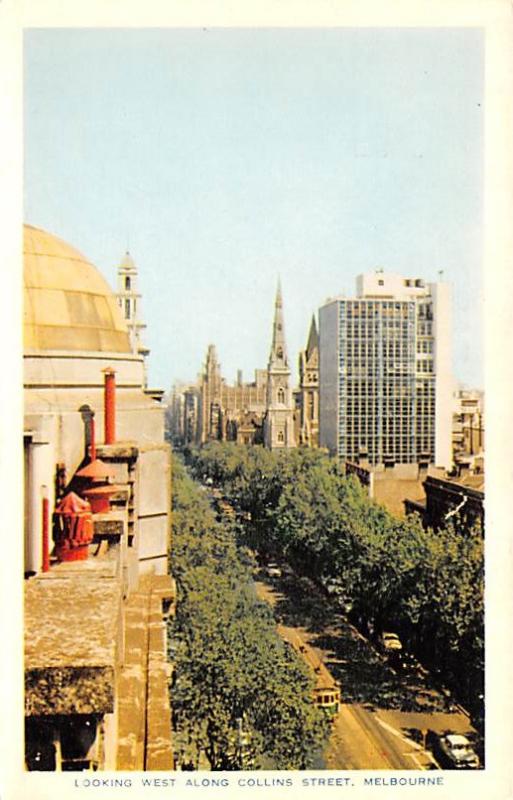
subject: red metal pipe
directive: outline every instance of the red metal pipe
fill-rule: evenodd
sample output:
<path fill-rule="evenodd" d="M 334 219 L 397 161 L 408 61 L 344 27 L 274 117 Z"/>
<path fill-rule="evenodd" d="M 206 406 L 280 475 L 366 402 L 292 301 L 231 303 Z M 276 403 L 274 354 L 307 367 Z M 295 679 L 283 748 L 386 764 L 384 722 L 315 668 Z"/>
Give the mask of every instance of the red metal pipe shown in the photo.
<path fill-rule="evenodd" d="M 42 486 L 42 572 L 48 572 L 50 568 L 49 545 L 49 501 L 46 486 Z"/>
<path fill-rule="evenodd" d="M 105 433 L 104 438 L 105 444 L 113 444 L 115 440 L 115 372 L 111 367 L 104 370 L 105 377 L 104 386 L 104 423 Z"/>
<path fill-rule="evenodd" d="M 90 444 L 89 455 L 91 463 L 96 459 L 96 455 L 95 424 L 94 414 L 91 414 L 90 421 Z"/>

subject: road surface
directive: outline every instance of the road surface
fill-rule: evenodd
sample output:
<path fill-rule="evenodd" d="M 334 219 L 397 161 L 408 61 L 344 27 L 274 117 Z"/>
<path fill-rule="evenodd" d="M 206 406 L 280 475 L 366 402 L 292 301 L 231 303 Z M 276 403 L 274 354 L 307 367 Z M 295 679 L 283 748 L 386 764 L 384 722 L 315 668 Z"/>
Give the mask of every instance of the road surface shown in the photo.
<path fill-rule="evenodd" d="M 255 584 L 258 596 L 272 605 L 277 621 L 293 629 L 297 635 L 315 649 L 341 687 L 342 701 L 339 712 L 334 721 L 328 747 L 324 755 L 325 764 L 328 769 L 414 770 L 439 768 L 433 756 L 423 746 L 427 731 L 451 730 L 464 733 L 470 730 L 469 720 L 464 714 L 447 711 L 447 700 L 433 689 L 422 676 L 398 675 L 364 637 L 339 614 L 335 616 L 329 611 L 330 604 L 307 580 L 289 576 L 271 580 L 260 574 Z"/>

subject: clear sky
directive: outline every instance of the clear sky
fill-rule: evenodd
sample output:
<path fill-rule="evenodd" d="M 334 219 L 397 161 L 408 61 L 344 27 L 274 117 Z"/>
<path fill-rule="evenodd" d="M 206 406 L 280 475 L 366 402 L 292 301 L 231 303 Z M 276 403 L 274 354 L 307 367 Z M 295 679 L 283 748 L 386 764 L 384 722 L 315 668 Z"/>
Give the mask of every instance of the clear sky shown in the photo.
<path fill-rule="evenodd" d="M 483 39 L 480 29 L 333 29 L 30 29 L 25 35 L 25 220 L 58 235 L 83 252 L 115 287 L 116 268 L 128 245 L 138 268 L 150 357 L 150 384 L 168 389 L 175 379 L 193 380 L 201 368 L 209 342 L 216 344 L 224 376 L 231 381 L 240 367 L 246 379 L 267 362 L 277 277 L 281 277 L 289 360 L 295 372 L 298 350 L 305 346 L 311 315 L 331 295 L 354 292 L 356 274 L 378 268 L 437 281 L 439 270 L 454 289 L 454 368 L 456 378 L 471 386 L 482 386 L 481 300 L 483 143 Z"/>

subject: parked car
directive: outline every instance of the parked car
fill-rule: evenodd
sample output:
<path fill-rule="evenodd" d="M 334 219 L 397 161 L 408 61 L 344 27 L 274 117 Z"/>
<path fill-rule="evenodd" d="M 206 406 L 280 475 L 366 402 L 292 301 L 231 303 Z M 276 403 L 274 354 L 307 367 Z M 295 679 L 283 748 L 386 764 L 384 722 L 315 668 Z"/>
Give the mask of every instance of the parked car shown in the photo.
<path fill-rule="evenodd" d="M 402 651 L 402 644 L 397 634 L 390 632 L 382 632 L 380 639 L 380 645 L 384 652 L 388 654 L 396 653 L 396 654 Z"/>
<path fill-rule="evenodd" d="M 342 595 L 344 590 L 342 584 L 338 580 L 329 580 L 329 579 L 322 582 L 323 587 L 326 593 L 330 597 L 337 597 Z"/>
<path fill-rule="evenodd" d="M 477 769 L 480 765 L 479 759 L 467 737 L 460 734 L 450 733 L 446 733 L 438 737 L 435 746 L 435 755 L 440 762 L 440 765 L 451 769 Z"/>
<path fill-rule="evenodd" d="M 282 576 L 282 571 L 280 567 L 275 563 L 269 563 L 266 568 L 266 575 L 271 578 L 278 578 Z"/>

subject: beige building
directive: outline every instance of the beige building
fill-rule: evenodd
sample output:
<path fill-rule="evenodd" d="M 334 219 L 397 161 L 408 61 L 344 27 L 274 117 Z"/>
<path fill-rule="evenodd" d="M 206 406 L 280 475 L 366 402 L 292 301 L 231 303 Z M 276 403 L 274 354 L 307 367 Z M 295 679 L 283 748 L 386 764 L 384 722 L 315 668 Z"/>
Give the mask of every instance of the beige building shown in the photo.
<path fill-rule="evenodd" d="M 173 603 L 174 589 L 167 570 L 170 541 L 170 452 L 164 441 L 163 408 L 145 388 L 143 354 L 135 352 L 115 296 L 96 268 L 67 243 L 35 227 L 24 227 L 24 308 L 25 666 L 26 763 L 29 770 L 171 769 L 172 757 L 165 628 L 165 617 Z M 70 490 L 98 504 L 80 520 L 71 516 L 62 534 L 55 512 L 63 498 L 71 498 Z M 110 474 L 94 484 L 76 474 L 92 461 L 98 472 Z M 67 556 L 53 548 L 59 540 Z"/>
<path fill-rule="evenodd" d="M 222 374 L 215 346 L 209 344 L 204 367 L 196 385 L 176 385 L 172 391 L 168 409 L 168 427 L 176 444 L 203 444 L 209 441 L 232 441 L 241 444 L 263 444 L 271 449 L 296 446 L 295 426 L 301 415 L 295 413 L 290 384 L 290 376 L 284 332 L 281 291 L 278 287 L 275 303 L 271 351 L 267 370 L 256 369 L 253 382 L 244 382 L 239 369 L 235 384 L 228 384 Z M 310 402 L 315 386 L 318 356 L 315 323 L 313 323 L 306 352 L 301 363 L 304 365 L 302 391 L 297 400 L 300 406 L 304 395 L 305 409 L 303 424 L 305 443 L 311 444 L 315 440 L 316 428 L 317 401 Z"/>
<path fill-rule="evenodd" d="M 453 455 L 455 464 L 471 466 L 474 460 L 484 453 L 485 443 L 484 398 L 484 393 L 480 390 L 460 388 L 454 394 L 454 402 L 452 422 L 452 437 Z"/>
<path fill-rule="evenodd" d="M 262 420 L 265 412 L 267 376 L 264 370 L 255 370 L 255 380 L 249 383 L 243 382 L 241 370 L 238 371 L 237 380 L 234 385 L 228 384 L 221 374 L 221 366 L 218 360 L 215 346 L 211 344 L 208 349 L 205 366 L 200 379 L 199 390 L 199 415 L 200 423 L 198 433 L 199 442 L 203 443 L 214 440 L 227 441 L 234 441 L 245 444 L 261 442 Z"/>
<path fill-rule="evenodd" d="M 305 350 L 301 351 L 299 357 L 299 388 L 294 392 L 296 409 L 296 439 L 299 445 L 311 447 L 318 447 L 319 443 L 319 340 L 315 316 L 313 316 L 311 322 L 307 345 Z"/>

